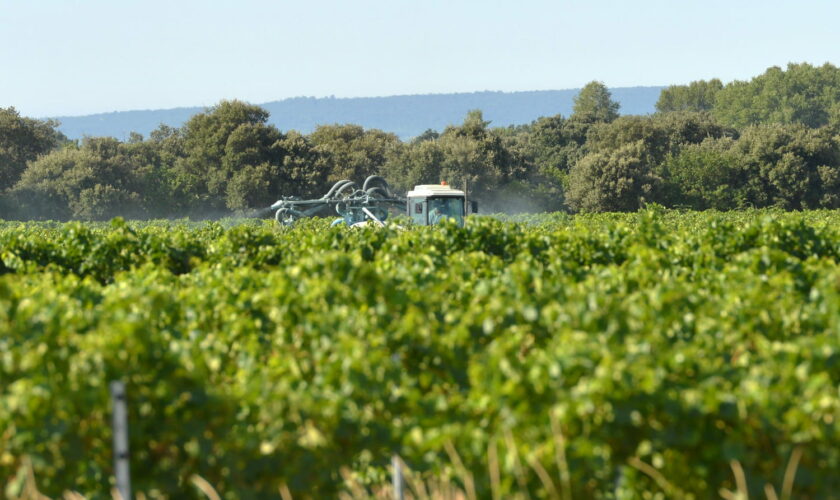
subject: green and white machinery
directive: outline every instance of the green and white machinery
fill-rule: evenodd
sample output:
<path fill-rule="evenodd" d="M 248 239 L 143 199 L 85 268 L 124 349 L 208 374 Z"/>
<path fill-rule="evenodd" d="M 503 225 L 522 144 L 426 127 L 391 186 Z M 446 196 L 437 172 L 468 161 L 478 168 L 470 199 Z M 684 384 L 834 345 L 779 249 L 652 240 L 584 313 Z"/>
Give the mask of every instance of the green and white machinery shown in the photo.
<path fill-rule="evenodd" d="M 415 225 L 433 225 L 439 223 L 446 218 L 451 218 L 459 225 L 463 226 L 465 214 L 478 212 L 476 202 L 467 203 L 466 192 L 448 186 L 445 182 L 438 185 L 417 185 L 403 198 L 395 195 L 384 178 L 377 176 L 369 176 L 360 189 L 354 181 L 344 180 L 336 182 L 328 192 L 320 198 L 305 200 L 294 197 L 285 197 L 272 204 L 269 210 L 274 211 L 277 222 L 288 225 L 301 218 L 328 214 L 332 212 L 340 216 L 334 221 L 333 225 L 357 226 L 371 223 L 381 225 L 394 213 L 405 212 Z"/>

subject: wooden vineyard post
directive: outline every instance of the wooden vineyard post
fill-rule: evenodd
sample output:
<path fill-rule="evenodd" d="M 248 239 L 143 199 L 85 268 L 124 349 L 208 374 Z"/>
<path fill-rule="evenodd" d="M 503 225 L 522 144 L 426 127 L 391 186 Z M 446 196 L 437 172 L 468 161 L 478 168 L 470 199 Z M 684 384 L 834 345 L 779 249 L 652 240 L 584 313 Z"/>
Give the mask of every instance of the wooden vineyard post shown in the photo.
<path fill-rule="evenodd" d="M 116 487 L 122 500 L 131 500 L 131 494 L 128 439 L 128 429 L 126 399 L 125 384 L 120 381 L 111 381 L 110 388 L 113 411 L 112 423 L 113 431 L 113 455 L 116 483 Z"/>
<path fill-rule="evenodd" d="M 394 500 L 404 500 L 404 484 L 401 463 L 399 456 L 395 454 L 392 457 L 393 480 Z"/>

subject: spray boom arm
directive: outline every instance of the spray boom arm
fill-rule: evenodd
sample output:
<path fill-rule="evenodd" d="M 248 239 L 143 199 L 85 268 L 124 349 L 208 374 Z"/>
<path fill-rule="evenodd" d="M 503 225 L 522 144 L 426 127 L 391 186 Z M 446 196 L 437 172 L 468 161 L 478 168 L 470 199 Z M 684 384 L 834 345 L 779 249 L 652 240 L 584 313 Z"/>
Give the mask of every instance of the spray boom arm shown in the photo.
<path fill-rule="evenodd" d="M 275 218 L 280 224 L 288 225 L 301 218 L 314 216 L 332 210 L 340 216 L 346 224 L 350 225 L 367 220 L 374 220 L 381 224 L 383 219 L 387 219 L 390 207 L 405 209 L 407 199 L 396 197 L 392 192 L 386 180 L 380 176 L 373 175 L 367 178 L 360 189 L 355 182 L 346 179 L 336 182 L 326 194 L 320 198 L 304 200 L 296 197 L 285 197 L 277 201 L 269 207 L 268 211 L 275 211 Z"/>

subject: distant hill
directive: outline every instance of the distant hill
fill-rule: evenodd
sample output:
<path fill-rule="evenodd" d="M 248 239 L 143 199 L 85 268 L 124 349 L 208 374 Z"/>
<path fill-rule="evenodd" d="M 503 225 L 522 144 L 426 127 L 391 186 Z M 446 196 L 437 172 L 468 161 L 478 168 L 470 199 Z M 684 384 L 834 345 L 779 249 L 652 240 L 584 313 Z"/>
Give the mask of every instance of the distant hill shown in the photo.
<path fill-rule="evenodd" d="M 571 115 L 573 99 L 580 89 L 510 92 L 485 92 L 354 98 L 326 98 L 300 97 L 259 104 L 271 114 L 269 121 L 283 131 L 294 129 L 307 134 L 321 124 L 350 123 L 394 133 L 404 140 L 414 137 L 429 129 L 441 131 L 448 125 L 461 123 L 469 110 L 480 108 L 493 127 L 526 124 L 541 116 Z M 142 110 L 106 113 L 83 116 L 54 117 L 61 122 L 60 130 L 72 140 L 87 136 L 112 136 L 125 141 L 133 130 L 146 136 L 160 124 L 178 127 L 204 108 L 192 107 L 163 110 Z M 648 114 L 654 111 L 656 102 L 663 87 L 629 87 L 610 89 L 614 99 L 621 103 L 621 114 Z"/>

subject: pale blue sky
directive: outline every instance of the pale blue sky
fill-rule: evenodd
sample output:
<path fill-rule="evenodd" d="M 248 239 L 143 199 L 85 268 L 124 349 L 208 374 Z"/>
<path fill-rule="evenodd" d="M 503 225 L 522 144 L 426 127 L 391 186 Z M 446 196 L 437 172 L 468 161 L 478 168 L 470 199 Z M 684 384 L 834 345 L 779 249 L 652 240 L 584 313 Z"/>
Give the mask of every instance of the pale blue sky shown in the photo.
<path fill-rule="evenodd" d="M 209 105 L 230 97 L 258 103 L 299 96 L 328 96 L 345 97 L 497 90 L 507 91 L 575 88 L 597 79 L 612 87 L 673 84 L 718 77 L 725 81 L 751 78 L 770 66 L 798 62 L 840 64 L 840 1 L 707 0 L 565 1 L 530 0 L 508 1 L 377 0 L 239 1 L 183 0 L 0 0 L 0 107 L 14 106 L 25 116 L 77 115 L 111 111 Z"/>

